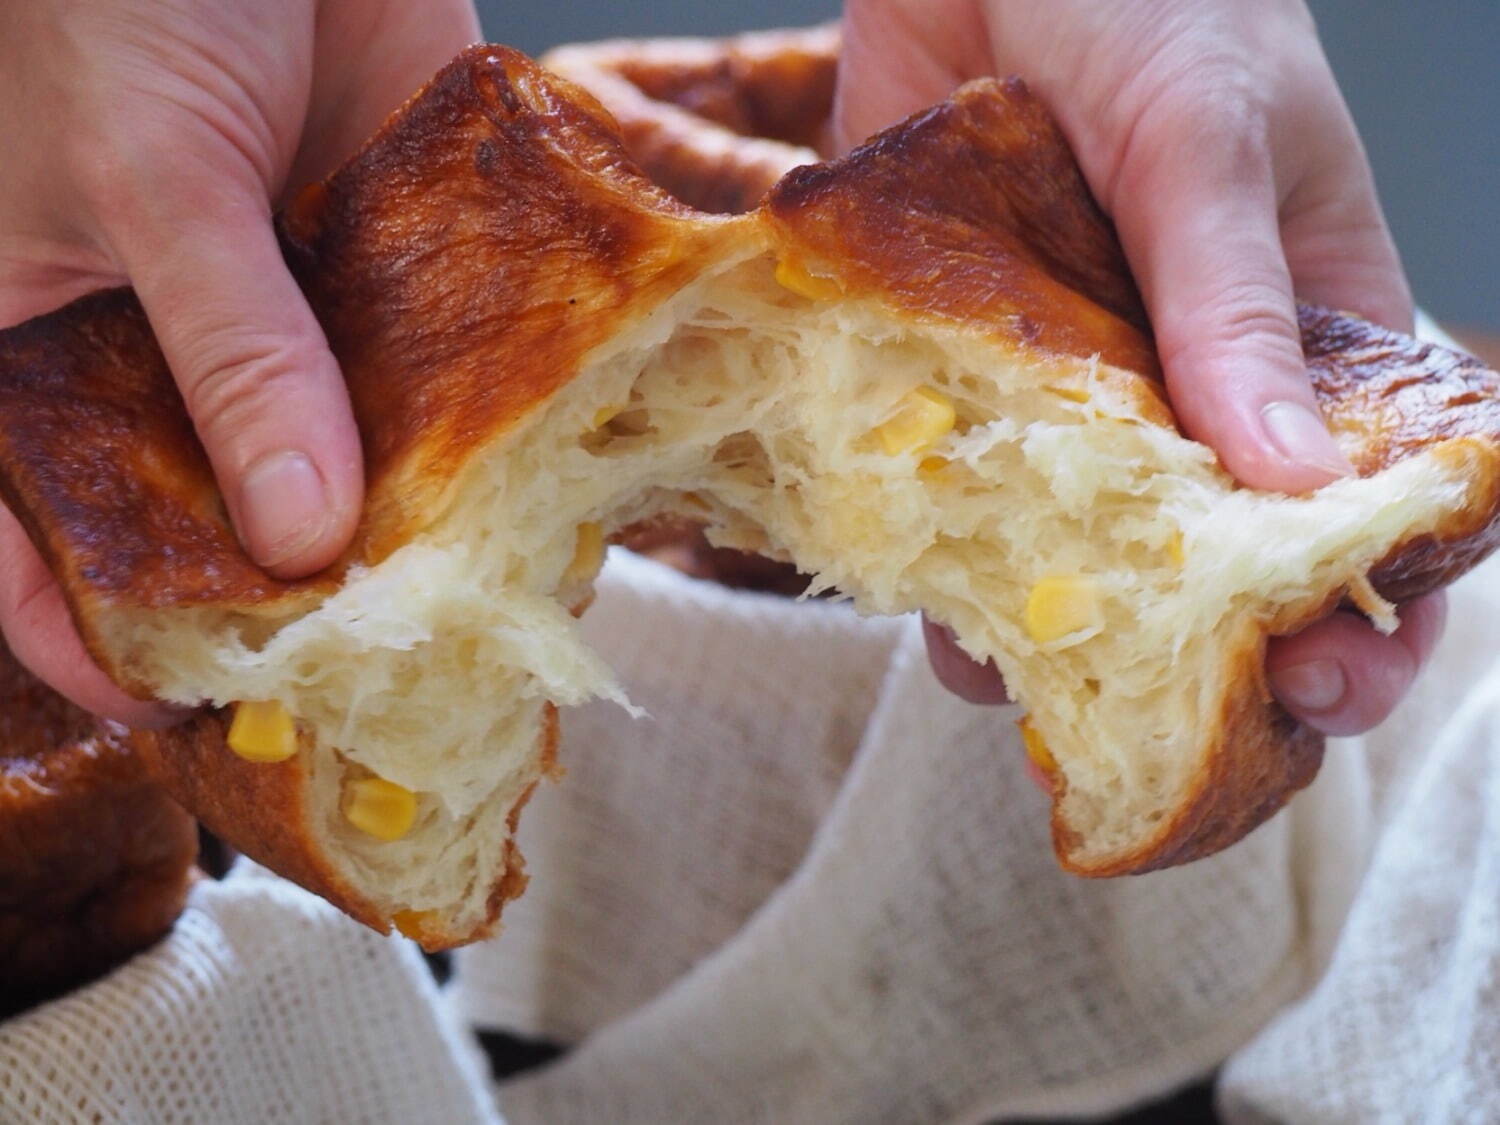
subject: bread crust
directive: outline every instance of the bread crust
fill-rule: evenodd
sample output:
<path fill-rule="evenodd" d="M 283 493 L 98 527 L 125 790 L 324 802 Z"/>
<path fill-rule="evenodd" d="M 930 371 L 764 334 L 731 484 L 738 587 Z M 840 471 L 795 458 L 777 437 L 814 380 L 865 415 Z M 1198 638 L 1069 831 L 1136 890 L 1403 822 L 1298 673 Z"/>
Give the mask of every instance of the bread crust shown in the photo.
<path fill-rule="evenodd" d="M 443 513 L 474 454 L 544 405 L 597 347 L 633 325 L 704 270 L 765 251 L 797 261 L 911 320 L 969 334 L 1040 365 L 1103 357 L 1102 372 L 1159 424 L 1173 427 L 1141 305 L 1117 241 L 1045 110 L 1019 81 L 974 83 L 838 161 L 793 171 L 758 210 L 735 218 L 695 213 L 646 180 L 630 161 L 609 116 L 596 101 L 505 48 L 474 47 L 450 64 L 333 177 L 302 195 L 280 222 L 287 256 L 343 367 L 364 441 L 369 498 L 353 547 L 335 567 L 302 582 L 277 582 L 241 553 L 172 382 L 136 300 L 122 291 L 94 296 L 0 336 L 0 489 L 58 574 L 85 637 L 116 680 L 143 691 L 107 646 L 102 621 L 117 608 L 208 606 L 286 612 L 336 587 L 349 565 L 375 563 Z M 1381 588 L 1408 596 L 1453 577 L 1495 546 L 1500 498 L 1495 373 L 1324 311 L 1303 312 L 1320 395 L 1363 472 L 1453 439 L 1445 455 L 1464 458 L 1471 503 L 1448 527 L 1384 561 Z M 1053 829 L 1062 862 L 1083 875 L 1121 874 L 1181 862 L 1228 845 L 1262 820 L 1314 775 L 1322 743 L 1273 703 L 1260 668 L 1267 635 L 1296 627 L 1327 607 L 1314 606 L 1280 620 L 1248 622 L 1221 707 L 1222 738 L 1206 751 L 1193 798 L 1128 854 L 1089 858 L 1058 810 Z M 233 845 L 380 930 L 395 922 L 342 878 L 311 823 L 305 762 L 252 766 L 227 751 L 221 711 L 169 732 L 138 734 L 143 754 L 174 793 Z M 461 931 L 429 916 L 402 923 L 431 949 L 482 937 L 525 880 L 512 843 L 496 878 L 485 923 Z M 1456 390 L 1439 401 L 1421 389 L 1430 372 Z M 1400 423 L 1371 422 L 1383 410 L 1399 413 Z M 550 713 L 542 756 L 557 737 Z"/>
<path fill-rule="evenodd" d="M 390 914 L 340 874 L 337 863 L 320 842 L 323 835 L 313 823 L 310 771 L 305 753 L 278 763 L 249 763 L 228 749 L 229 708 L 203 710 L 186 723 L 170 729 L 132 732 L 132 741 L 149 770 L 176 799 L 193 810 L 204 826 L 256 861 L 328 900 L 363 924 L 386 934 L 397 924 Z M 432 953 L 487 937 L 495 930 L 504 903 L 520 895 L 527 884 L 523 858 L 513 839 L 507 841 L 499 872 L 490 890 L 483 921 L 459 930 L 435 913 L 411 918 L 403 929 Z M 540 748 L 543 776 L 555 774 L 558 740 L 557 708 L 546 705 Z M 527 788 L 506 814 L 513 831 L 535 785 Z"/>
<path fill-rule="evenodd" d="M 695 208 L 720 214 L 751 211 L 780 177 L 795 166 L 815 162 L 828 148 L 826 136 L 832 109 L 840 37 L 836 24 L 812 28 L 751 33 L 729 39 L 620 40 L 558 48 L 542 58 L 543 66 L 586 87 L 616 118 L 629 153 L 656 183 Z"/>
<path fill-rule="evenodd" d="M 164 936 L 180 913 L 194 872 L 197 838 L 194 820 L 151 780 L 121 729 L 86 714 L 41 684 L 0 643 L 0 1019 L 92 979 Z"/>

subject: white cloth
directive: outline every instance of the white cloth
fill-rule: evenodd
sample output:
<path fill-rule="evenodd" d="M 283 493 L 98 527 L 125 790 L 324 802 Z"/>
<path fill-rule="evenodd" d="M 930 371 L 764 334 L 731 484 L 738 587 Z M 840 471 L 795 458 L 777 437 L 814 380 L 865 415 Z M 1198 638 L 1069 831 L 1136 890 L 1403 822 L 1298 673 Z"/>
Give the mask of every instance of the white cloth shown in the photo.
<path fill-rule="evenodd" d="M 1489 565 L 1456 588 L 1450 637 L 1403 709 L 1374 736 L 1332 743 L 1320 780 L 1284 814 L 1227 853 L 1185 868 L 1127 880 L 1086 882 L 1061 874 L 1049 853 L 1044 801 L 1023 776 L 1013 710 L 970 707 L 943 692 L 929 674 L 915 623 L 864 622 L 839 605 L 799 605 L 690 582 L 637 559 L 614 558 L 586 627 L 652 718 L 633 723 L 607 704 L 582 708 L 564 718 L 565 782 L 538 795 L 521 830 L 534 890 L 510 908 L 502 937 L 460 954 L 453 1000 L 472 1022 L 581 1044 L 559 1064 L 507 1084 L 500 1099 L 510 1121 L 930 1122 L 1111 1111 L 1205 1073 L 1244 1048 L 1227 1073 L 1225 1103 L 1232 1120 L 1330 1121 L 1330 1089 L 1345 1092 L 1348 1120 L 1474 1120 L 1426 1113 L 1438 1059 L 1500 1039 L 1495 1013 L 1442 988 L 1483 982 L 1441 971 L 1432 1006 L 1450 1001 L 1471 1014 L 1430 1045 L 1417 1082 L 1384 1020 L 1412 1018 L 1404 974 L 1417 949 L 1433 948 L 1463 904 L 1491 922 L 1464 946 L 1475 972 L 1494 951 L 1495 848 L 1425 845 L 1423 823 L 1435 817 L 1460 831 L 1500 812 L 1500 793 L 1406 784 L 1431 745 L 1484 762 L 1484 744 L 1460 750 L 1452 732 L 1491 703 L 1459 704 L 1491 662 L 1500 610 L 1500 564 Z M 1360 884 L 1379 815 L 1390 820 L 1353 917 L 1400 930 L 1404 959 L 1333 968 L 1311 994 Z M 1386 862 L 1405 857 L 1449 872 L 1441 887 L 1466 893 L 1442 912 Z M 1479 1058 L 1468 1080 L 1500 1119 L 1500 1077 Z M 1347 1053 L 1369 1060 L 1373 1072 L 1356 1080 Z M 1411 964 L 1413 987 L 1443 966 Z M 1376 940 L 1346 930 L 1338 951 Z M 1317 1053 L 1308 1036 L 1335 1037 Z M 1407 1027 L 1417 1038 L 1443 1025 Z"/>
<path fill-rule="evenodd" d="M 443 1009 L 430 973 L 412 943 L 378 936 L 352 922 L 323 901 L 242 861 L 222 883 L 202 880 L 191 892 L 187 907 L 169 937 L 100 981 L 0 1025 L 0 1121 L 8 1125 L 261 1125 L 410 1125 L 414 1122 L 500 1125 L 474 1043 Z"/>
<path fill-rule="evenodd" d="M 586 626 L 654 718 L 636 721 L 603 704 L 565 716 L 564 783 L 543 788 L 522 824 L 534 882 L 497 940 L 463 952 L 444 1004 L 410 944 L 373 935 L 308 895 L 243 863 L 222 884 L 200 883 L 172 936 L 102 981 L 0 1027 L 0 1122 L 498 1122 L 480 1066 L 458 1019 L 581 1044 L 559 1064 L 505 1085 L 500 1100 L 511 1122 L 975 1122 L 1003 1114 L 1071 1114 L 1117 1110 L 1221 1065 L 1224 1114 L 1230 1122 L 1499 1121 L 1500 841 L 1500 673 L 1495 660 L 1500 561 L 1455 588 L 1447 640 L 1406 704 L 1373 736 L 1333 743 L 1318 783 L 1238 848 L 1182 870 L 1094 883 L 1060 874 L 1047 847 L 1044 801 L 1023 778 L 1011 710 L 968 707 L 931 681 L 912 622 L 861 621 L 845 608 L 727 592 L 625 556 L 613 559 Z"/>
<path fill-rule="evenodd" d="M 914 626 L 862 621 L 837 606 L 800 606 L 690 583 L 638 561 L 618 558 L 586 627 L 654 719 L 633 724 L 607 705 L 579 709 L 565 720 L 566 783 L 539 796 L 521 835 L 538 877 L 533 894 L 511 907 L 506 935 L 460 955 L 454 999 L 468 1020 L 580 1044 L 562 1063 L 507 1084 L 500 1097 L 512 1121 L 979 1121 L 1010 1114 L 1081 1114 L 1117 1110 L 1224 1064 L 1220 1103 L 1230 1122 L 1500 1121 L 1500 771 L 1495 768 L 1500 717 L 1500 561 L 1489 564 L 1453 589 L 1448 639 L 1398 713 L 1368 737 L 1331 742 L 1319 781 L 1284 813 L 1227 853 L 1183 869 L 1099 884 L 1071 879 L 1051 862 L 1042 801 L 1022 777 L 1013 712 L 965 706 L 933 682 Z"/>

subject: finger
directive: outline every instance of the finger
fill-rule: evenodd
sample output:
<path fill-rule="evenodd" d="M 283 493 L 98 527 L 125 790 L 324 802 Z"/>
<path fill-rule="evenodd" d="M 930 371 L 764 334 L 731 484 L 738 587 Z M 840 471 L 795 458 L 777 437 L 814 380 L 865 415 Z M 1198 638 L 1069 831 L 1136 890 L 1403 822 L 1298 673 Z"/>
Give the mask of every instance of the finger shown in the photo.
<path fill-rule="evenodd" d="M 351 539 L 359 513 L 363 483 L 360 447 L 343 378 L 309 307 L 282 260 L 263 195 L 252 182 L 236 184 L 233 176 L 186 176 L 167 187 L 135 192 L 108 213 L 111 239 L 147 313 L 209 457 L 242 543 L 258 563 L 283 578 L 308 573 L 332 562 Z"/>
<path fill-rule="evenodd" d="M 1268 649 L 1267 668 L 1273 692 L 1294 715 L 1329 735 L 1343 736 L 1365 732 L 1383 721 L 1404 695 L 1441 635 L 1447 605 L 1441 595 L 1433 595 L 1402 606 L 1400 627 L 1390 637 L 1380 634 L 1363 618 L 1351 612 L 1339 612 L 1299 634 L 1275 640 Z"/>
<path fill-rule="evenodd" d="M 1172 404 L 1190 436 L 1211 446 L 1234 476 L 1251 486 L 1293 493 L 1309 491 L 1353 470 L 1322 422 L 1303 361 L 1290 276 L 1280 240 L 1277 200 L 1268 139 L 1252 111 L 1236 111 L 1232 97 L 1217 105 L 1211 91 L 1189 97 L 1179 92 L 1147 109 L 1120 158 L 1119 173 L 1107 192 L 1117 226 L 1149 308 Z"/>
<path fill-rule="evenodd" d="M 849 0 L 842 23 L 842 41 L 833 112 L 833 142 L 839 151 L 847 150 L 894 123 L 947 97 L 965 77 L 986 73 L 991 69 L 980 6 L 969 0 Z"/>
<path fill-rule="evenodd" d="M 1003 682 L 993 662 L 978 664 L 958 646 L 951 631 L 923 617 L 923 631 L 932 668 L 939 681 L 950 691 L 971 703 L 986 705 L 1002 704 L 1010 701 Z"/>
<path fill-rule="evenodd" d="M 1295 289 L 1301 300 L 1352 312 L 1402 332 L 1412 331 L 1413 311 L 1411 293 L 1379 201 L 1374 178 L 1359 133 L 1316 35 L 1300 38 L 1301 63 L 1289 69 L 1287 101 L 1300 111 L 1278 115 L 1271 143 L 1278 181 L 1285 186 L 1280 211 L 1282 240 Z"/>
<path fill-rule="evenodd" d="M 117 687 L 92 660 L 78 634 L 58 585 L 13 514 L 0 506 L 0 627 L 13 654 L 32 674 L 77 705 L 94 713 L 137 728 L 167 725 L 180 717 L 170 708 L 132 698 Z"/>
<path fill-rule="evenodd" d="M 1284 148 L 1313 157 L 1291 188 L 1281 208 L 1282 241 L 1296 292 L 1305 301 L 1358 314 L 1398 331 L 1410 333 L 1413 327 L 1413 304 L 1410 289 L 1380 203 L 1366 153 L 1343 98 L 1325 64 L 1315 72 L 1312 103 L 1322 107 L 1321 120 L 1313 123 L 1305 113 L 1293 120 Z"/>
<path fill-rule="evenodd" d="M 370 137 L 400 104 L 464 47 L 483 40 L 473 0 L 425 0 L 421 3 L 364 4 L 321 4 L 315 26 L 314 67 L 308 105 L 295 160 L 284 185 L 293 195 L 308 183 L 325 177 Z"/>

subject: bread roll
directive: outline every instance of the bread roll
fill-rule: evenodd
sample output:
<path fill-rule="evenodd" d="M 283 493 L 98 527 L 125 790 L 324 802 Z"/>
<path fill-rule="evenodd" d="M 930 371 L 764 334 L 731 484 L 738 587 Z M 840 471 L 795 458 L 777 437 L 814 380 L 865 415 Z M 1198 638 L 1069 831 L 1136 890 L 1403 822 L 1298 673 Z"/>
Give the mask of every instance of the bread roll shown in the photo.
<path fill-rule="evenodd" d="M 198 837 L 193 819 L 151 780 L 127 741 L 126 732 L 77 709 L 31 676 L 0 642 L 0 1019 L 100 975 L 165 935 L 180 914 L 193 873 Z"/>
<path fill-rule="evenodd" d="M 791 172 L 756 210 L 732 218 L 695 212 L 646 179 L 626 156 L 614 121 L 593 98 L 504 47 L 474 47 L 452 62 L 333 177 L 303 194 L 280 220 L 286 254 L 342 365 L 364 441 L 369 496 L 353 546 L 334 567 L 302 582 L 273 579 L 244 556 L 139 304 L 124 290 L 98 294 L 0 335 L 0 489 L 58 575 L 91 652 L 128 691 L 208 708 L 190 725 L 137 739 L 177 796 L 230 843 L 380 929 L 396 926 L 434 949 L 482 937 L 525 882 L 512 834 L 525 797 L 554 769 L 555 708 L 598 698 L 629 702 L 576 627 L 606 540 L 664 517 L 699 519 L 715 541 L 788 559 L 871 614 L 927 611 L 977 659 L 993 658 L 1030 714 L 1030 738 L 1053 781 L 1053 838 L 1061 863 L 1082 875 L 1116 875 L 1182 862 L 1234 843 L 1314 776 L 1323 742 L 1274 703 L 1261 670 L 1266 637 L 1301 627 L 1353 593 L 1390 625 L 1382 600 L 1438 587 L 1495 547 L 1500 507 L 1498 376 L 1474 362 L 1328 311 L 1303 310 L 1303 330 L 1316 386 L 1333 428 L 1362 475 L 1297 498 L 1241 489 L 1206 448 L 1183 437 L 1166 401 L 1144 315 L 1117 242 L 1047 114 L 1018 81 L 974 83 L 840 160 Z M 284 761 L 248 762 L 225 740 L 237 701 L 274 702 L 295 720 Z M 371 814 L 372 780 L 392 799 Z"/>

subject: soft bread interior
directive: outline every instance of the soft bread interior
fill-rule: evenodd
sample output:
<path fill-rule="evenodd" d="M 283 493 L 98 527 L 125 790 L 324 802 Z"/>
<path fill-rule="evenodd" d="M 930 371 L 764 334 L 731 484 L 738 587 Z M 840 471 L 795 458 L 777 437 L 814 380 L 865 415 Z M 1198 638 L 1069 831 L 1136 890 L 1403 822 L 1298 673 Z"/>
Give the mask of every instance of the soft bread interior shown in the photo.
<path fill-rule="evenodd" d="M 438 911 L 455 926 L 481 918 L 517 799 L 540 777 L 544 703 L 623 697 L 609 670 L 582 642 L 570 609 L 588 596 L 588 524 L 610 534 L 668 511 L 707 519 L 718 542 L 778 552 L 874 614 L 924 610 L 953 629 L 967 652 L 996 661 L 1062 771 L 1064 817 L 1080 831 L 1078 861 L 1098 862 L 1137 843 L 1186 793 L 1218 715 L 1247 622 L 1291 621 L 1338 595 L 1399 543 L 1436 527 L 1466 500 L 1463 459 L 1443 446 L 1366 479 L 1343 480 L 1302 499 L 1239 490 L 1207 450 L 1160 423 L 1160 408 L 1138 378 L 1094 362 L 1010 350 L 974 333 L 898 320 L 872 302 L 807 298 L 775 282 L 773 260 L 762 255 L 705 275 L 592 360 L 572 383 L 469 465 L 445 517 L 311 611 L 286 621 L 209 611 L 116 612 L 108 643 L 166 698 L 184 703 L 276 698 L 298 719 L 315 778 L 316 832 L 364 894 L 390 911 Z M 403 839 L 384 843 L 353 828 L 340 813 L 343 785 L 370 772 L 420 793 L 417 827 Z M 1026 628 L 1027 599 L 1040 580 L 1082 575 L 1098 593 L 1098 615 L 1085 627 L 1041 643 Z M 875 436 L 914 389 L 934 389 L 956 406 L 956 426 L 923 449 L 891 454 Z"/>

